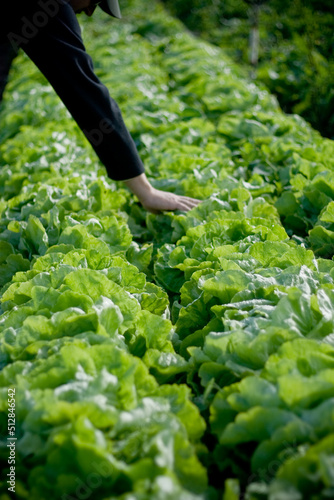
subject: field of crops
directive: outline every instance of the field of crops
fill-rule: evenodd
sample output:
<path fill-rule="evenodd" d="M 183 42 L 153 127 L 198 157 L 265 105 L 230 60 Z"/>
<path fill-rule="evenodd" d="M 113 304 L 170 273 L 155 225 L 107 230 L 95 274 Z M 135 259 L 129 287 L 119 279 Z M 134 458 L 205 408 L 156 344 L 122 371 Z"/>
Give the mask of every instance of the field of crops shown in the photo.
<path fill-rule="evenodd" d="M 0 344 L 1 465 L 0 500 L 87 500 L 313 500 L 334 498 L 334 240 L 334 144 L 310 128 L 300 117 L 284 115 L 271 95 L 247 81 L 240 68 L 231 63 L 221 50 L 194 38 L 157 3 L 131 0 L 122 10 L 123 21 L 112 21 L 101 13 L 82 21 L 83 37 L 98 74 L 119 105 L 145 165 L 148 177 L 155 187 L 204 200 L 190 212 L 148 214 L 125 187 L 107 178 L 105 170 L 54 92 L 32 64 L 21 54 L 15 64 L 0 115 Z M 8 493 L 7 402 L 9 388 L 16 388 L 16 495 Z"/>

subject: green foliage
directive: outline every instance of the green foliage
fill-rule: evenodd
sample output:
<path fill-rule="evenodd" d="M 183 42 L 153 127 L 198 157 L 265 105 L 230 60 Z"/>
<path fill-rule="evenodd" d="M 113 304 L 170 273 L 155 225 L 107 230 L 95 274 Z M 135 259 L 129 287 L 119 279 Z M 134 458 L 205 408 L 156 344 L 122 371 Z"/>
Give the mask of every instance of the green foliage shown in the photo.
<path fill-rule="evenodd" d="M 120 104 L 154 187 L 197 197 L 203 201 L 189 212 L 147 214 L 130 192 L 110 180 L 57 97 L 23 55 L 16 62 L 0 117 L 2 141 L 0 148 L 0 395 L 2 436 L 6 436 L 7 387 L 16 387 L 17 498 L 37 500 L 80 497 L 131 500 L 235 500 L 239 498 L 328 498 L 332 497 L 334 313 L 334 211 L 334 142 L 322 139 L 301 117 L 284 115 L 269 92 L 246 79 L 248 75 L 219 49 L 192 36 L 158 4 L 151 4 L 149 19 L 146 4 L 133 0 L 123 10 L 124 20 L 110 27 L 110 20 L 102 15 L 83 21 L 83 33 L 99 74 Z M 1 470 L 8 472 L 6 439 L 0 445 Z M 1 477 L 1 494 L 8 490 Z M 234 15 L 231 3 L 224 5 Z"/>
<path fill-rule="evenodd" d="M 249 65 L 249 41 L 251 12 L 249 4 L 261 5 L 259 22 L 260 44 L 259 64 L 254 73 L 257 81 L 265 84 L 270 91 L 276 95 L 284 112 L 300 114 L 326 137 L 333 138 L 334 132 L 333 112 L 334 108 L 334 96 L 332 87 L 334 58 L 333 49 L 333 26 L 334 18 L 331 2 L 327 0 L 322 2 L 308 1 L 283 2 L 274 0 L 264 2 L 240 0 L 229 0 L 222 2 L 213 0 L 203 5 L 203 2 L 178 2 L 174 0 L 163 0 L 174 15 L 178 16 L 190 30 L 207 40 L 220 46 L 235 60 L 245 65 Z"/>

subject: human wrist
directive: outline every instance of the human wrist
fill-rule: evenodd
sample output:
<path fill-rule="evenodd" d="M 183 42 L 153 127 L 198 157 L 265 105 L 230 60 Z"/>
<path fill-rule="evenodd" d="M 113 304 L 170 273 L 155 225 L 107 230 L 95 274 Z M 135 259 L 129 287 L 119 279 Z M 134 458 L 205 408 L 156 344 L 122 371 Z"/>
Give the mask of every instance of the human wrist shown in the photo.
<path fill-rule="evenodd" d="M 133 178 L 123 181 L 126 185 L 132 192 L 132 193 L 136 195 L 140 201 L 146 198 L 152 193 L 154 189 L 148 180 L 145 173 L 143 173 Z"/>

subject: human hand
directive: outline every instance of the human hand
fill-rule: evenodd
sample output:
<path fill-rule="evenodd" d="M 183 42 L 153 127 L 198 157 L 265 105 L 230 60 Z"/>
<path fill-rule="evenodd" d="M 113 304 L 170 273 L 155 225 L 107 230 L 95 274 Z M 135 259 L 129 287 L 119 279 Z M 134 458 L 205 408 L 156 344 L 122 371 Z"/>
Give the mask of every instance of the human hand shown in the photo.
<path fill-rule="evenodd" d="M 140 201 L 144 208 L 150 212 L 154 213 L 158 213 L 164 210 L 170 211 L 179 210 L 187 211 L 193 208 L 199 204 L 200 200 L 184 196 L 177 195 L 173 193 L 167 192 L 153 188 L 150 194 L 142 199 Z"/>
<path fill-rule="evenodd" d="M 153 213 L 158 213 L 165 210 L 180 210 L 187 211 L 196 206 L 200 203 L 200 200 L 184 196 L 177 195 L 173 193 L 162 191 L 155 188 L 150 184 L 145 174 L 142 174 L 134 178 L 124 182 L 137 197 L 145 209 Z"/>

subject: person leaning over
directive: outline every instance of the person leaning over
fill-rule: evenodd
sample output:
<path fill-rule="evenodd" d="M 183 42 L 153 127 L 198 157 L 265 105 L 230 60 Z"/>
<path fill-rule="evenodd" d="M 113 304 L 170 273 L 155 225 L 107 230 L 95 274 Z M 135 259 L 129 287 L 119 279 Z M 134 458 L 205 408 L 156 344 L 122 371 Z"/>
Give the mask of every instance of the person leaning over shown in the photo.
<path fill-rule="evenodd" d="M 11 64 L 19 48 L 22 48 L 47 79 L 61 99 L 93 147 L 97 155 L 106 168 L 109 177 L 117 181 L 124 181 L 130 190 L 137 196 L 143 207 L 152 212 L 158 212 L 164 210 L 188 210 L 197 205 L 199 200 L 155 189 L 149 182 L 145 174 L 145 170 L 133 140 L 125 125 L 118 105 L 111 97 L 108 90 L 95 75 L 91 58 L 86 52 L 76 14 L 83 12 L 90 17 L 98 6 L 108 14 L 116 18 L 121 18 L 118 0 L 14 0 L 3 3 L 0 23 L 0 101 L 6 84 Z"/>

